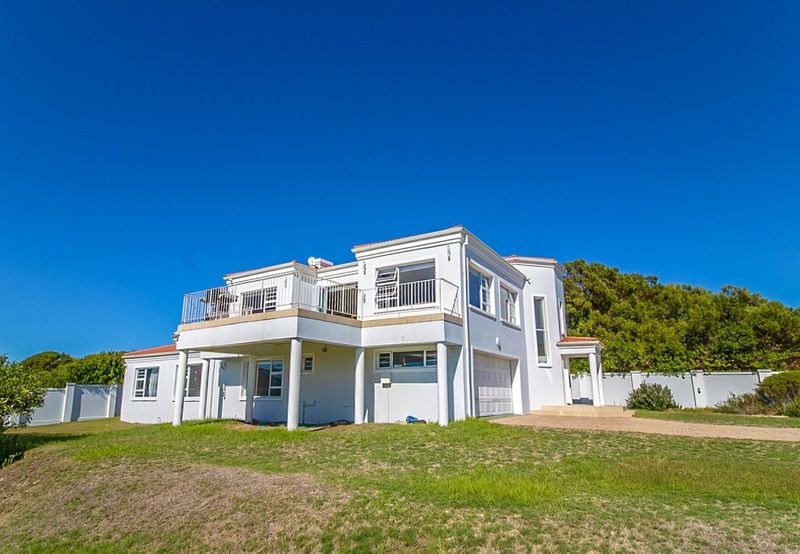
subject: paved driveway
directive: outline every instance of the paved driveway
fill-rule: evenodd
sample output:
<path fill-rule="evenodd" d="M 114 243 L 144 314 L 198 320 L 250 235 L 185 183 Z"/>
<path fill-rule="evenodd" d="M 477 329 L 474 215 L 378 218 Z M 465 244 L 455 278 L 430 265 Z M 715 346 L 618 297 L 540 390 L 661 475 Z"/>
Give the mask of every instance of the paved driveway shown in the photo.
<path fill-rule="evenodd" d="M 627 432 L 634 432 L 708 438 L 726 438 L 751 440 L 800 441 L 800 428 L 757 427 L 695 423 L 639 418 L 550 416 L 538 415 L 523 415 L 496 419 L 495 422 L 509 425 L 596 431 Z"/>

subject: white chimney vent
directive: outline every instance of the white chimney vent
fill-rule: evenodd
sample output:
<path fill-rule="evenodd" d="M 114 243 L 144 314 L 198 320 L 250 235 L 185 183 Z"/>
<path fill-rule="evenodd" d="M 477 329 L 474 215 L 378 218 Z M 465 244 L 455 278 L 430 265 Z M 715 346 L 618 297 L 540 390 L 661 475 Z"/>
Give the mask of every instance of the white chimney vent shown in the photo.
<path fill-rule="evenodd" d="M 323 258 L 315 257 L 309 257 L 307 261 L 308 265 L 316 269 L 320 269 L 333 266 L 334 264 L 330 261 Z"/>

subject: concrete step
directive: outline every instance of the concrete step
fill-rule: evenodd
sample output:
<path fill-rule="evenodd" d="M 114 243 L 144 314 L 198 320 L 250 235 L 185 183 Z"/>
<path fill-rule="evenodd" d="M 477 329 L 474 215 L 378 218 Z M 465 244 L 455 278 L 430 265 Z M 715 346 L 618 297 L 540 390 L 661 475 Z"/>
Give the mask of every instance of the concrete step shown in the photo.
<path fill-rule="evenodd" d="M 532 415 L 553 416 L 592 417 L 612 418 L 627 417 L 633 417 L 633 410 L 627 410 L 621 406 L 595 406 L 579 404 L 572 405 L 552 406 L 542 406 L 541 409 L 532 411 Z"/>

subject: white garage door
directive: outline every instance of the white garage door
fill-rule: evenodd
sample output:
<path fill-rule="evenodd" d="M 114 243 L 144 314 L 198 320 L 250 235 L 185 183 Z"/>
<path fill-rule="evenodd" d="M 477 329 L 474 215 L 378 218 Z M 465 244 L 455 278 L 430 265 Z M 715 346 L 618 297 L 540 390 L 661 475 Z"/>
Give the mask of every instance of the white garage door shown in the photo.
<path fill-rule="evenodd" d="M 474 357 L 474 369 L 475 383 L 477 390 L 479 416 L 508 414 L 513 412 L 512 398 L 511 361 L 506 359 L 475 352 Z"/>

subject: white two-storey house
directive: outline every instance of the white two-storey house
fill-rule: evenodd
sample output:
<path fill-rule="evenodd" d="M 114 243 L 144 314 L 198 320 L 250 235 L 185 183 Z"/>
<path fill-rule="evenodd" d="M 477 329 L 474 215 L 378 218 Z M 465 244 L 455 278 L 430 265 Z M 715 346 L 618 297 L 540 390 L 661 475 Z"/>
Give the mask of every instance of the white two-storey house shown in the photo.
<path fill-rule="evenodd" d="M 172 345 L 127 353 L 122 410 L 123 421 L 181 423 L 184 419 L 229 418 L 253 422 L 285 422 L 288 428 L 339 421 L 366 422 L 396 422 L 411 417 L 446 425 L 449 421 L 481 416 L 525 413 L 537 407 L 570 403 L 568 359 L 588 355 L 595 384 L 602 375 L 599 342 L 592 338 L 567 337 L 562 267 L 553 258 L 502 257 L 461 226 L 415 236 L 355 246 L 353 262 L 335 266 L 321 258 L 309 258 L 308 264 L 292 262 L 226 275 L 224 286 L 185 295 L 182 316 Z M 602 404 L 601 391 L 592 397 Z"/>

